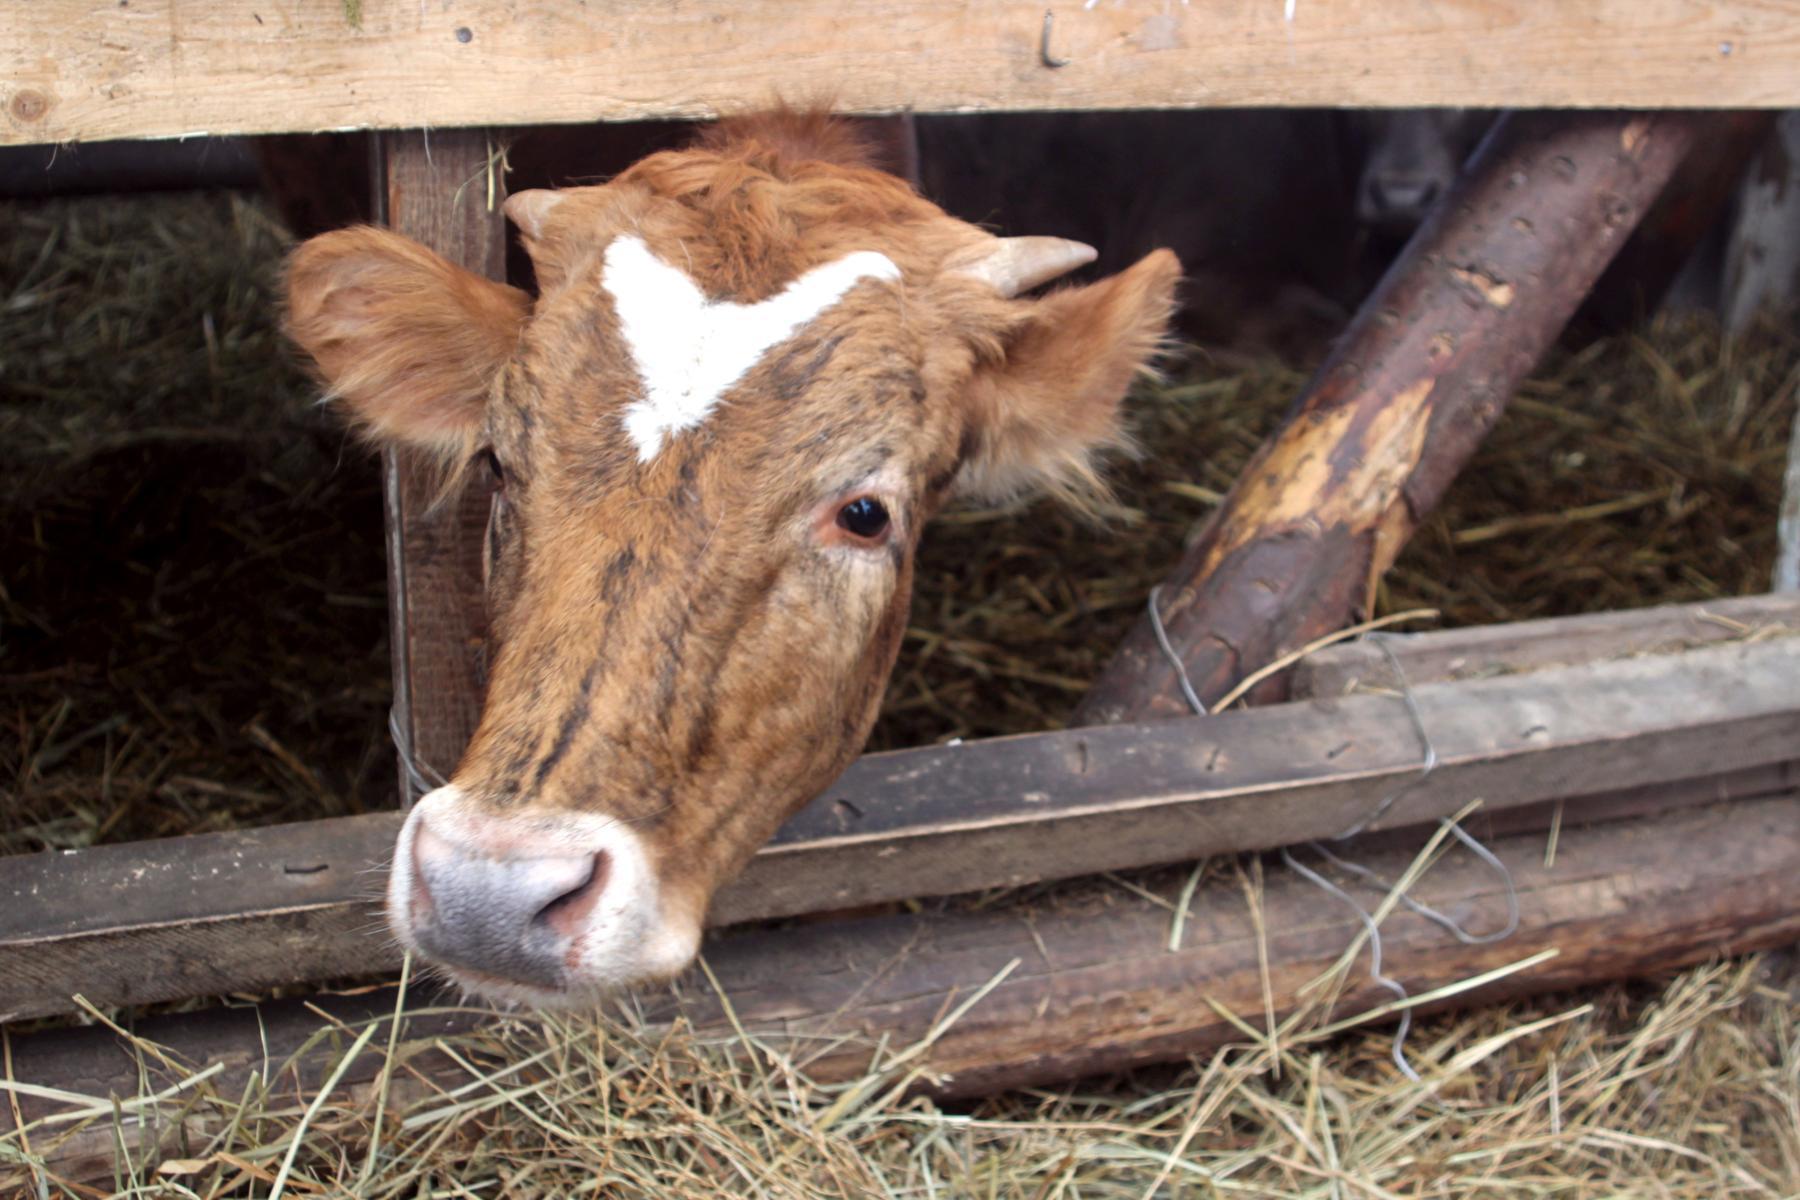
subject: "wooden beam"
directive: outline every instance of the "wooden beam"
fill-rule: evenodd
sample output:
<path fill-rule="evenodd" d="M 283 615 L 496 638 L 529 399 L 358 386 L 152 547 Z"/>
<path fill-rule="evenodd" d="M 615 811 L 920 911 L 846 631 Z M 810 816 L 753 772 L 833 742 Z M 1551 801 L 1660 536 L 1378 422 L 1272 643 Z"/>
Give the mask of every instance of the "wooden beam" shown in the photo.
<path fill-rule="evenodd" d="M 1222 880 L 1199 898 L 1190 916 L 1191 939 L 1169 952 L 1170 911 L 1106 896 L 1105 903 L 985 914 L 956 912 L 744 934 L 707 951 L 738 1017 L 750 1028 L 807 1038 L 860 1034 L 810 1067 L 827 1081 L 862 1072 L 875 1039 L 903 1047 L 923 1035 L 955 999 L 969 996 L 1016 960 L 1021 965 L 935 1044 L 924 1065 L 942 1076 L 941 1094 L 970 1095 L 1137 1066 L 1207 1050 L 1242 1036 L 1211 1009 L 1209 999 L 1242 1014 L 1261 1012 L 1257 934 L 1231 883 Z M 1551 950 L 1558 956 L 1534 971 L 1458 1001 L 1464 1004 L 1658 971 L 1695 961 L 1790 942 L 1800 935 L 1800 797 L 1792 795 L 1674 813 L 1564 835 L 1554 869 L 1544 869 L 1544 838 L 1530 834 L 1493 845 L 1511 872 L 1521 900 L 1521 928 L 1513 938 L 1483 947 L 1465 947 L 1422 918 L 1398 912 L 1384 925 L 1383 967 L 1417 993 Z M 1359 928 L 1349 914 L 1305 881 L 1277 868 L 1262 898 L 1277 1015 L 1288 1011 L 1300 986 L 1328 967 Z M 1492 872 L 1471 858 L 1454 858 L 1432 871 L 1414 895 L 1476 929 L 1494 929 L 1503 918 L 1502 886 Z M 1357 972 L 1338 1006 L 1339 1013 L 1356 1013 L 1392 998 Z M 712 1002 L 682 1005 L 679 1011 L 701 1030 L 727 1026 L 726 1014 Z M 1370 858 L 1370 866 L 1394 879 L 1410 858 L 1411 850 Z M 650 1008 L 652 1020 L 677 1010 Z"/>
<path fill-rule="evenodd" d="M 1417 779 L 1423 750 L 1403 706 L 1376 694 L 1232 712 L 1211 718 L 1040 734 L 867 756 L 789 824 L 715 900 L 710 920 L 724 924 L 1018 884 L 1335 836 L 1396 797 L 1376 829 L 1400 828 L 1449 814 L 1479 796 L 1492 812 L 1788 762 L 1800 744 L 1800 636 L 1505 677 L 1421 684 L 1414 693 L 1439 761 L 1429 779 Z M 102 1004 L 134 1003 L 386 968 L 396 961 L 375 905 L 399 816 L 390 814 L 0 860 L 0 1019 L 67 1009 L 73 991 Z M 1685 793 L 1692 802 L 1714 800 L 1719 786 L 1708 777 Z"/>
<path fill-rule="evenodd" d="M 1800 634 L 1800 594 L 1775 594 L 1727 598 L 1715 601 L 1436 630 L 1422 633 L 1381 635 L 1412 684 L 1479 678 L 1651 654 L 1664 654 L 1740 638 Z M 1359 639 L 1319 650 L 1294 666 L 1290 694 L 1295 698 L 1337 698 L 1367 689 L 1390 690 L 1397 684 L 1387 654 L 1374 642 Z"/>
<path fill-rule="evenodd" d="M 177 3 L 173 0 L 36 0 L 0 44 L 0 143 L 215 134 L 525 124 L 709 116 L 786 94 L 799 102 L 823 94 L 847 112 L 1259 106 L 1786 107 L 1800 104 L 1800 0 L 1598 0 L 1577 6 L 1556 0 L 1297 0 L 1199 0 L 1174 6 L 1156 0 L 1056 5 L 1048 28 L 1042 0 L 968 4 L 960 0 L 709 0 L 680 5 L 572 5 L 550 0 L 466 0 L 451 7 L 400 0 L 296 0 L 276 6 Z"/>
<path fill-rule="evenodd" d="M 1170 950 L 1171 911 L 1123 889 L 1105 887 L 1006 905 L 755 930 L 713 940 L 705 955 L 736 1016 L 697 977 L 640 1001 L 652 1026 L 683 1018 L 704 1035 L 728 1036 L 739 1022 L 765 1043 L 789 1046 L 811 1076 L 823 1083 L 860 1077 L 876 1044 L 896 1051 L 919 1043 L 957 1005 L 994 984 L 913 1063 L 928 1072 L 922 1086 L 949 1097 L 1034 1085 L 1202 1054 L 1243 1036 L 1213 1005 L 1260 1024 L 1266 979 L 1278 1018 L 1294 1008 L 1301 987 L 1331 966 L 1361 928 L 1346 908 L 1278 864 L 1272 864 L 1260 900 L 1262 937 L 1237 882 L 1223 871 L 1195 895 L 1180 943 Z M 1510 837 L 1491 846 L 1512 872 L 1522 917 L 1517 934 L 1493 945 L 1467 946 L 1402 908 L 1382 925 L 1384 970 L 1416 995 L 1544 955 L 1535 965 L 1430 1007 L 1461 1007 L 1638 975 L 1793 941 L 1800 936 L 1800 796 L 1793 794 L 1563 832 L 1555 865 L 1546 867 L 1542 836 Z M 248 1074 L 280 1063 L 322 1027 L 317 1016 L 288 1001 L 245 1012 L 159 1017 L 141 1021 L 134 1032 L 193 1062 L 226 1065 L 210 1086 L 227 1097 L 241 1095 Z M 90 1027 L 13 1038 L 14 1078 L 92 1096 L 134 1096 L 162 1081 L 157 1068 L 106 1031 Z M 1472 858 L 1452 855 L 1433 867 L 1412 892 L 1479 930 L 1497 924 L 1505 910 L 1500 880 Z M 43 1128 L 32 1143 L 58 1173 L 82 1178 L 111 1172 L 113 1124 L 103 1121 L 71 1138 Z M 184 1132 L 193 1146 L 223 1119 L 185 1097 L 122 1131 L 141 1164 L 144 1145 Z M 343 1036 L 301 1055 L 279 1082 L 305 1097 L 342 1051 Z M 349 1026 L 384 1020 L 394 1007 L 391 991 L 318 1001 Z M 1371 984 L 1359 959 L 1336 1005 L 1338 1017 L 1361 1014 L 1393 998 Z M 471 1029 L 479 1019 L 465 1011 L 411 1020 L 408 1041 Z M 337 1085 L 340 1098 L 372 1078 L 382 1058 L 372 1051 L 351 1064 Z M 1409 849 L 1369 856 L 1366 864 L 1393 879 L 1414 853 Z M 56 1110 L 55 1103 L 24 1095 L 19 1100 L 27 1121 Z M 440 1060 L 434 1077 L 445 1086 L 463 1081 Z M 22 1185 L 15 1168 L 0 1167 L 0 1187 Z M 1150 883 L 1172 902 L 1181 879 Z M 9 1106 L 0 1103 L 0 1134 L 12 1127 Z M 408 1060 L 414 1069 L 434 1070 L 429 1056 Z"/>
<path fill-rule="evenodd" d="M 440 482 L 422 459 L 409 451 L 388 449 L 383 457 L 395 717 L 427 779 L 453 772 L 477 724 L 485 690 L 486 611 L 481 578 L 482 545 L 490 496 L 482 478 L 449 500 L 442 499 Z M 450 261 L 489 278 L 505 279 L 507 225 L 499 207 L 505 193 L 495 158 L 500 149 L 484 129 L 397 133 L 377 140 L 378 219 L 440 253 Z M 410 798 L 407 773 L 400 767 L 400 796 Z"/>
<path fill-rule="evenodd" d="M 1159 599 L 1167 637 L 1202 703 L 1211 705 L 1252 672 L 1320 636 L 1367 617 L 1378 580 L 1503 412 L 1511 393 L 1559 332 L 1687 152 L 1724 119 L 1696 114 L 1545 113 L 1512 115 L 1497 123 L 1459 180 L 1410 242 L 1312 380 L 1284 424 L 1259 451 L 1172 572 Z M 1182 715 L 1188 711 L 1177 674 L 1148 618 L 1133 629 L 1076 710 L 1075 724 L 1099 724 Z M 1258 698 L 1279 698 L 1279 681 Z"/>

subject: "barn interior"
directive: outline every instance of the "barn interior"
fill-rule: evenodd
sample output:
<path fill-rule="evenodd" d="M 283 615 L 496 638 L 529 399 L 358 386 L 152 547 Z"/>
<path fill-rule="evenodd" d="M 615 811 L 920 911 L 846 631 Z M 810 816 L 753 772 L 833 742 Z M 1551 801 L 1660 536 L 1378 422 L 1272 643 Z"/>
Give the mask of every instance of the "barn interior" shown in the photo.
<path fill-rule="evenodd" d="M 0 151 L 0 849 L 12 855 L 384 810 L 396 804 L 381 486 L 375 458 L 326 412 L 280 333 L 278 272 L 294 239 L 368 214 L 366 139 L 340 136 Z M 1273 429 L 1434 197 L 1429 181 L 1371 208 L 1368 167 L 1392 148 L 1384 131 L 1331 112 L 1251 112 L 920 118 L 914 167 L 925 191 L 958 215 L 1011 232 L 1068 234 L 1102 246 L 1101 271 L 1166 241 L 1189 263 L 1180 342 L 1127 403 L 1139 453 L 1113 463 L 1114 502 L 1100 527 L 1049 503 L 949 512 L 925 537 L 908 635 L 870 747 L 884 749 L 1061 727 L 1189 538 Z M 1228 1114 L 1204 1170 L 1272 1195 L 1300 1194 L 1318 1172 L 1286 1166 L 1332 1127 L 1403 1182 L 1454 1194 L 1479 1172 L 1455 1157 L 1472 1138 L 1522 1145 L 1577 1111 L 1597 1128 L 1629 1112 L 1645 1141 L 1537 1163 L 1545 1191 L 1660 1176 L 1667 1196 L 1778 1194 L 1800 1176 L 1794 974 L 1780 958 L 1715 963 L 1675 977 L 1421 1021 L 1414 1044 L 1483 1056 L 1409 1146 L 1382 1143 L 1374 1130 L 1403 1108 L 1442 1101 L 1388 1074 L 1388 1032 L 1353 1033 L 1267 1059 L 1204 1062 L 957 1105 L 806 1091 L 839 1124 L 798 1149 L 811 1194 L 855 1194 L 903 1177 L 921 1194 L 1110 1195 L 1167 1183 L 1167 1161 L 1198 1112 Z M 1769 590 L 1788 441 L 1800 392 L 1800 330 L 1790 293 L 1747 307 L 1728 270 L 1739 198 L 1726 188 L 1696 230 L 1626 261 L 1538 368 L 1381 586 L 1376 616 L 1427 608 L 1442 628 L 1750 595 Z M 614 1028 L 562 1068 L 545 1095 L 607 1148 L 624 1194 L 708 1195 L 682 1173 L 762 1172 L 792 1131 L 793 1097 L 760 1067 L 679 1038 L 648 1044 Z M 669 122 L 586 131 L 519 130 L 508 146 L 509 188 L 598 180 L 687 131 Z M 479 1131 L 443 1140 L 462 1179 L 510 1178 L 533 1137 L 553 1140 L 569 1161 L 506 1194 L 552 1194 L 599 1161 L 520 1119 L 490 1111 Z M 1572 1078 L 1559 1112 L 1511 1104 L 1510 1087 L 1559 1063 Z M 677 1114 L 724 1132 L 694 1152 L 630 1131 Z M 544 1030 L 525 1026 L 486 1036 L 483 1054 L 538 1054 Z M 1454 168 L 1480 134 L 1477 122 L 1426 139 Z M 592 1105 L 607 1086 L 638 1088 L 613 1126 Z M 1158 888 L 1164 877 L 1149 871 L 1081 888 Z M 254 1113 L 276 1144 L 298 1114 Z M 1736 165 L 1739 176 L 1764 168 L 1761 142 Z M 411 1183 L 444 1175 L 442 1163 L 409 1166 Z"/>

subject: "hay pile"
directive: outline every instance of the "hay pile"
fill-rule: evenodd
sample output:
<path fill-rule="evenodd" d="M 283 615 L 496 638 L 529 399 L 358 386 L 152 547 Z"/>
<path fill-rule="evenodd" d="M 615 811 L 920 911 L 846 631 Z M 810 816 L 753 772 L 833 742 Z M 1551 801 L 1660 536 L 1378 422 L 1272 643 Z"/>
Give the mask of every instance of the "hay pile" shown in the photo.
<path fill-rule="evenodd" d="M 276 1068 L 269 1083 L 222 1090 L 205 1064 L 166 1064 L 162 1050 L 139 1042 L 146 1080 L 138 1098 L 67 1097 L 69 1119 L 0 1138 L 0 1182 L 81 1126 L 122 1129 L 122 1114 L 155 1110 L 165 1128 L 185 1122 L 188 1132 L 160 1150 L 120 1153 L 110 1191 L 43 1175 L 40 1196 L 305 1197 L 701 1198 L 1010 1197 L 1033 1200 L 1115 1197 L 1388 1198 L 1638 1197 L 1679 1200 L 1793 1196 L 1800 1185 L 1800 998 L 1791 964 L 1749 960 L 1694 969 L 1658 988 L 1618 989 L 1426 1020 L 1415 1027 L 1409 1051 L 1422 1079 L 1412 1083 L 1394 1071 L 1386 1032 L 1227 1047 L 1203 1062 L 1055 1091 L 1019 1091 L 951 1110 L 900 1092 L 892 1071 L 828 1088 L 813 1084 L 794 1048 L 739 1039 L 705 1042 L 680 1029 L 643 1033 L 624 1020 L 533 1017 L 495 1025 L 477 1036 L 412 1039 L 385 1020 L 320 1030 L 338 1048 L 323 1083 L 296 1090 Z M 465 1065 L 462 1084 L 422 1084 L 411 1064 L 429 1050 Z M 365 1057 L 386 1064 L 372 1087 L 333 1087 L 346 1068 Z"/>
<path fill-rule="evenodd" d="M 372 464 L 311 401 L 312 390 L 294 368 L 275 328 L 275 271 L 287 237 L 256 202 L 221 194 L 0 205 L 0 705 L 0 854 L 358 812 L 391 804 L 394 775 L 383 726 L 389 690 L 380 495 Z"/>

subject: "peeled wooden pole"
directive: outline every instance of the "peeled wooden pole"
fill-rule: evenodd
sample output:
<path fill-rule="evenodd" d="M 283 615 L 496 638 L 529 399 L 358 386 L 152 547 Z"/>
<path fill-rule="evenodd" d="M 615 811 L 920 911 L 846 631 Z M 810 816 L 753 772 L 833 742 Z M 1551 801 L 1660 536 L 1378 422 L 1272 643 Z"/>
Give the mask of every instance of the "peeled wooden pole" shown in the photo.
<path fill-rule="evenodd" d="M 1200 697 L 1210 705 L 1250 672 L 1318 636 L 1367 617 L 1375 584 L 1499 417 L 1513 389 L 1555 338 L 1687 153 L 1726 119 L 1705 113 L 1586 113 L 1509 115 L 1488 136 L 1459 183 L 1415 235 L 1300 399 L 1282 430 L 1263 447 L 1171 576 L 1160 597 L 1163 624 Z M 1076 724 L 1102 724 L 1185 714 L 1178 681 L 1146 617 L 1130 634 L 1076 712 Z"/>

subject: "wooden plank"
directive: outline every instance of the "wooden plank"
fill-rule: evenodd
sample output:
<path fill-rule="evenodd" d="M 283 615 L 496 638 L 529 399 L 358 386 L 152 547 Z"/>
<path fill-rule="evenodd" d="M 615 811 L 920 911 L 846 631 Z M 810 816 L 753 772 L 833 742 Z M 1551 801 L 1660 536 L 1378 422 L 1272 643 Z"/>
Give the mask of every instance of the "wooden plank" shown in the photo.
<path fill-rule="evenodd" d="M 806 1038 L 852 1034 L 851 1043 L 810 1066 L 827 1081 L 859 1075 L 875 1038 L 901 1047 L 923 1035 L 952 1003 L 987 983 L 1014 959 L 1020 966 L 935 1045 L 923 1065 L 943 1078 L 939 1092 L 966 1096 L 1137 1066 L 1207 1050 L 1242 1035 L 1212 1012 L 1208 999 L 1242 1014 L 1262 1011 L 1256 932 L 1229 879 L 1200 894 L 1190 914 L 1191 941 L 1169 953 L 1170 912 L 1124 901 L 1117 894 L 997 915 L 955 912 L 775 931 L 747 930 L 707 951 L 737 1015 L 748 1028 Z M 1458 1001 L 1466 1004 L 1656 971 L 1699 960 L 1790 942 L 1800 935 L 1800 799 L 1791 794 L 1575 832 L 1564 837 L 1554 869 L 1545 870 L 1543 837 L 1523 835 L 1494 845 L 1518 888 L 1522 927 L 1513 938 L 1483 947 L 1465 947 L 1422 918 L 1398 912 L 1384 925 L 1383 967 L 1417 992 L 1497 968 L 1546 949 L 1559 954 L 1541 968 Z M 1329 966 L 1359 927 L 1350 915 L 1305 881 L 1275 868 L 1262 898 L 1277 1015 L 1288 1011 L 1299 988 Z M 1441 863 L 1413 893 L 1475 929 L 1495 928 L 1503 917 L 1502 886 L 1493 873 L 1470 857 Z M 1358 972 L 1337 1011 L 1352 1014 L 1392 999 Z M 703 1031 L 728 1025 L 716 1003 L 682 1005 L 680 1012 Z M 1392 879 L 1409 859 L 1411 850 L 1370 859 L 1370 865 Z M 650 1006 L 651 1019 L 675 1012 Z"/>
<path fill-rule="evenodd" d="M 968 746 L 869 756 L 779 833 L 740 880 L 720 891 L 715 907 L 736 921 L 1021 883 L 1331 837 L 1364 819 L 1386 798 L 1406 789 L 1372 830 L 1399 828 L 1447 815 L 1477 796 L 1495 810 L 1791 759 L 1800 743 L 1800 637 L 1528 675 L 1419 686 L 1413 692 L 1439 762 L 1429 778 L 1416 782 L 1423 749 L 1401 703 L 1378 695 L 1234 712 L 1210 718 L 997 739 Z"/>
<path fill-rule="evenodd" d="M 1777 562 L 1773 576 L 1773 589 L 1778 592 L 1800 592 L 1800 411 L 1796 411 L 1792 429 L 1784 478 L 1784 486 L 1777 517 Z"/>
<path fill-rule="evenodd" d="M 0 142 L 40 142 L 231 133 L 528 124 L 709 115 L 765 102 L 771 95 L 828 96 L 846 112 L 1221 106 L 1784 107 L 1800 104 L 1800 0 L 1454 0 L 1200 0 L 1179 4 L 1142 0 L 1056 5 L 1046 47 L 1043 2 L 1019 0 L 973 5 L 954 0 L 709 0 L 677 6 L 636 0 L 578 6 L 550 0 L 465 0 L 451 7 L 400 0 L 294 0 L 280 5 L 178 4 L 176 0 L 37 0 L 0 43 Z"/>
<path fill-rule="evenodd" d="M 1324 635 L 1367 618 L 1381 577 L 1503 412 L 1510 395 L 1547 348 L 1691 148 L 1731 124 L 1731 114 L 1513 113 L 1496 124 L 1463 172 L 1372 293 L 1293 407 L 1189 546 L 1161 589 L 1159 631 L 1147 616 L 1137 622 L 1077 707 L 1074 724 L 1104 724 L 1187 714 L 1184 680 L 1202 705 L 1212 705 L 1253 672 Z M 1278 677 L 1257 690 L 1259 701 L 1281 698 L 1287 681 Z"/>
<path fill-rule="evenodd" d="M 1301 986 L 1327 968 L 1360 929 L 1351 913 L 1278 864 L 1271 864 L 1260 904 L 1267 940 L 1260 938 L 1236 881 L 1225 871 L 1195 895 L 1181 943 L 1169 950 L 1170 912 L 1123 890 L 1097 886 L 1014 905 L 850 920 L 716 937 L 707 949 L 708 963 L 742 1024 L 765 1042 L 790 1043 L 810 1074 L 822 1083 L 858 1077 L 878 1042 L 896 1050 L 916 1044 L 951 1009 L 1005 972 L 1005 978 L 947 1029 L 921 1058 L 933 1091 L 954 1096 L 1061 1080 L 1205 1053 L 1242 1036 L 1209 1002 L 1261 1023 L 1264 957 L 1277 1015 L 1292 1010 Z M 1437 927 L 1401 909 L 1382 926 L 1384 969 L 1417 994 L 1550 951 L 1555 957 L 1434 1007 L 1464 1007 L 1670 968 L 1800 938 L 1800 794 L 1565 832 L 1554 867 L 1545 867 L 1542 836 L 1508 838 L 1492 847 L 1512 871 L 1522 922 L 1514 937 L 1488 946 L 1463 946 Z M 150 1018 L 136 1032 L 192 1062 L 226 1064 L 211 1086 L 226 1096 L 239 1096 L 249 1073 L 281 1061 L 321 1026 L 317 1017 L 289 1001 L 242 1012 Z M 93 1096 L 140 1094 L 143 1071 L 160 1083 L 157 1071 L 104 1030 L 86 1028 L 13 1038 L 15 1078 Z M 1450 856 L 1427 873 L 1413 894 L 1477 928 L 1490 927 L 1505 910 L 1499 880 L 1468 856 Z M 705 1034 L 728 1035 L 733 1023 L 707 985 L 691 975 L 669 993 L 640 998 L 652 1025 L 684 1018 Z M 60 1140 L 46 1128 L 32 1142 L 59 1173 L 79 1178 L 111 1172 L 113 1126 Z M 144 1126 L 124 1126 L 140 1163 L 145 1144 L 186 1132 L 190 1144 L 216 1126 L 182 1099 Z M 347 1025 L 384 1020 L 394 1007 L 386 990 L 319 1002 Z M 1334 1011 L 1346 1017 L 1390 1000 L 1357 965 Z M 298 1061 L 290 1072 L 304 1097 L 342 1048 L 342 1037 Z M 471 1029 L 479 1018 L 465 1014 L 410 1019 L 408 1040 Z M 382 1057 L 370 1052 L 339 1080 L 339 1097 L 371 1079 Z M 1368 857 L 1367 864 L 1392 879 L 1408 864 L 1411 848 Z M 55 1110 L 54 1103 L 21 1096 L 26 1121 Z M 1156 887 L 1173 900 L 1180 873 Z M 0 1134 L 12 1127 L 8 1105 L 0 1105 Z M 0 1165 L 0 1188 L 22 1182 Z"/>
<path fill-rule="evenodd" d="M 1800 594 L 1732 597 L 1716 601 L 1403 634 L 1383 634 L 1412 684 L 1475 678 L 1649 654 L 1663 654 L 1743 637 L 1800 633 Z M 1389 690 L 1396 684 L 1386 653 L 1373 642 L 1359 640 L 1328 647 L 1309 656 L 1294 667 L 1290 694 L 1296 698 L 1340 698 L 1363 689 Z"/>
<path fill-rule="evenodd" d="M 478 722 L 485 688 L 486 611 L 481 578 L 482 545 L 490 498 L 483 474 L 453 499 L 443 500 L 435 474 L 411 451 L 389 449 L 382 455 L 396 718 L 427 778 L 452 773 Z M 492 278 L 505 278 L 507 228 L 499 206 L 505 192 L 493 159 L 499 148 L 484 129 L 397 133 L 378 140 L 378 218 L 467 269 Z M 400 768 L 400 795 L 410 797 L 406 772 Z"/>
<path fill-rule="evenodd" d="M 1416 784 L 1422 748 L 1399 702 L 1373 695 L 1239 711 L 1212 718 L 1041 734 L 867 756 L 782 831 L 714 901 L 713 925 L 989 888 L 1335 836 L 1399 793 L 1377 830 L 1403 827 L 1449 814 L 1479 796 L 1492 811 L 1787 762 L 1800 744 L 1800 636 L 1500 678 L 1425 684 L 1415 694 L 1440 765 Z M 0 860 L 0 1018 L 62 1010 L 75 990 L 100 1003 L 138 1002 L 383 968 L 395 962 L 376 907 L 397 814 Z M 1718 794 L 1710 779 L 1686 793 L 1702 803 Z"/>

